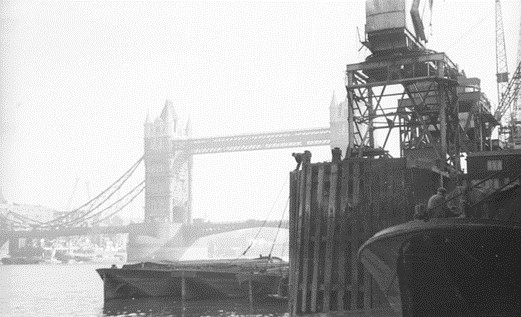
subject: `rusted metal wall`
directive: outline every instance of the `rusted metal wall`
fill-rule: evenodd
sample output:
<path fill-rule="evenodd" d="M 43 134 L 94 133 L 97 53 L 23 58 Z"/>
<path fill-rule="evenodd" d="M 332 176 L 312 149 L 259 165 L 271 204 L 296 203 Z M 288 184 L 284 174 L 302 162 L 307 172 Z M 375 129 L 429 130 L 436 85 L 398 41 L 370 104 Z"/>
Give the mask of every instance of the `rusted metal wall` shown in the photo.
<path fill-rule="evenodd" d="M 377 309 L 385 308 L 386 301 L 373 282 L 357 260 L 357 249 L 374 233 L 386 227 L 407 221 L 412 219 L 415 203 L 425 202 L 437 187 L 437 178 L 429 171 L 417 169 L 407 169 L 405 159 L 352 159 L 328 163 L 304 164 L 301 170 L 290 173 L 290 311 L 291 315 Z"/>

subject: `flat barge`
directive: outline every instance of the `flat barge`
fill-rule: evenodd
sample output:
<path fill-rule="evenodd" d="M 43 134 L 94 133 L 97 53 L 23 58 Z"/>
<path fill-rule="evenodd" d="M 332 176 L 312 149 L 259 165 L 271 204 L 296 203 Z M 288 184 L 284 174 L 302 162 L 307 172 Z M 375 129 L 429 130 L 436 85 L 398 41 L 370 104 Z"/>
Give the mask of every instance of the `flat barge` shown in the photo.
<path fill-rule="evenodd" d="M 148 297 L 168 297 L 187 300 L 194 299 L 227 298 L 264 298 L 271 294 L 278 293 L 281 281 L 288 273 L 288 263 L 281 260 L 262 258 L 247 260 L 195 261 L 165 262 L 158 263 L 146 262 L 125 265 L 120 268 L 116 267 L 97 269 L 98 273 L 104 282 L 104 300 L 114 299 Z"/>

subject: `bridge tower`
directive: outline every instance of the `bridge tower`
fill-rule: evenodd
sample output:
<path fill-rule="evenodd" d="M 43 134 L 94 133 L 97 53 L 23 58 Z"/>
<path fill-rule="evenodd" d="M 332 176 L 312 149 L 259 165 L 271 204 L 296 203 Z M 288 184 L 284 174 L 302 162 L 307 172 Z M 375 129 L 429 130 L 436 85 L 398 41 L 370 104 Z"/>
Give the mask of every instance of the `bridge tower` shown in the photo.
<path fill-rule="evenodd" d="M 332 150 L 336 147 L 342 150 L 342 153 L 345 153 L 349 142 L 348 133 L 349 129 L 348 114 L 348 103 L 346 99 L 338 104 L 334 91 L 333 94 L 329 109 L 330 113 L 330 139 L 331 137 L 330 146 Z"/>
<path fill-rule="evenodd" d="M 145 222 L 162 222 L 190 224 L 192 220 L 190 201 L 191 191 L 191 173 L 192 157 L 186 151 L 173 149 L 173 141 L 188 139 L 190 132 L 190 122 L 182 126 L 171 101 L 166 100 L 165 105 L 160 115 L 152 122 L 148 116 L 144 126 L 144 152 L 146 187 L 145 192 Z"/>
<path fill-rule="evenodd" d="M 145 173 L 145 212 L 144 223 L 129 225 L 129 240 L 127 248 L 127 261 L 139 261 L 155 259 L 178 260 L 184 253 L 188 247 L 184 241 L 183 226 L 192 224 L 191 203 L 191 178 L 192 154 L 185 149 L 177 149 L 173 146 L 181 141 L 188 139 L 191 133 L 190 121 L 182 126 L 171 101 L 167 100 L 161 113 L 153 122 L 148 115 L 144 125 L 144 151 Z"/>

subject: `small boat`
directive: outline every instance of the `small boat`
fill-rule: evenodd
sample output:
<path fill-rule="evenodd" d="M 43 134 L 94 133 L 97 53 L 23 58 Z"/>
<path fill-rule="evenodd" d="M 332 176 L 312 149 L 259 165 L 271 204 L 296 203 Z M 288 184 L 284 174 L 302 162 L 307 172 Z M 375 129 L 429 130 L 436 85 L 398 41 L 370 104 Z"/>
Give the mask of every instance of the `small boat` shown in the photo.
<path fill-rule="evenodd" d="M 104 300 L 120 298 L 158 297 L 169 297 L 183 299 L 238 298 L 249 298 L 251 289 L 251 296 L 255 298 L 264 297 L 277 292 L 281 278 L 287 274 L 288 263 L 274 257 L 261 257 L 257 259 L 239 260 L 199 261 L 161 262 L 146 262 L 131 264 L 118 268 L 114 265 L 110 268 L 97 269 L 98 273 L 104 282 Z"/>
<path fill-rule="evenodd" d="M 383 230 L 368 240 L 359 250 L 359 258 L 376 282 L 387 302 L 385 316 L 521 316 L 521 223 L 492 220 L 457 218 L 445 218 L 426 221 L 417 220 Z"/>

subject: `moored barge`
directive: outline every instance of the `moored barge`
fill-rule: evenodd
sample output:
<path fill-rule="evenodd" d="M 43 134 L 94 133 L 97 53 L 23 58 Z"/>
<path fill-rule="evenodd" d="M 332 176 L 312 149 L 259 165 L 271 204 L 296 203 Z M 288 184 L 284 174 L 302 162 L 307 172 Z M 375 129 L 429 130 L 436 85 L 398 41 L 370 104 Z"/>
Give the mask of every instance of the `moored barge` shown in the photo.
<path fill-rule="evenodd" d="M 98 273 L 104 282 L 104 300 L 123 298 L 156 297 L 169 297 L 188 300 L 193 299 L 226 298 L 262 298 L 272 294 L 277 293 L 281 279 L 287 275 L 288 267 L 287 262 L 262 257 L 258 259 L 240 260 L 160 262 L 161 263 L 147 262 L 125 265 L 120 268 L 114 266 L 110 268 L 97 269 Z"/>

